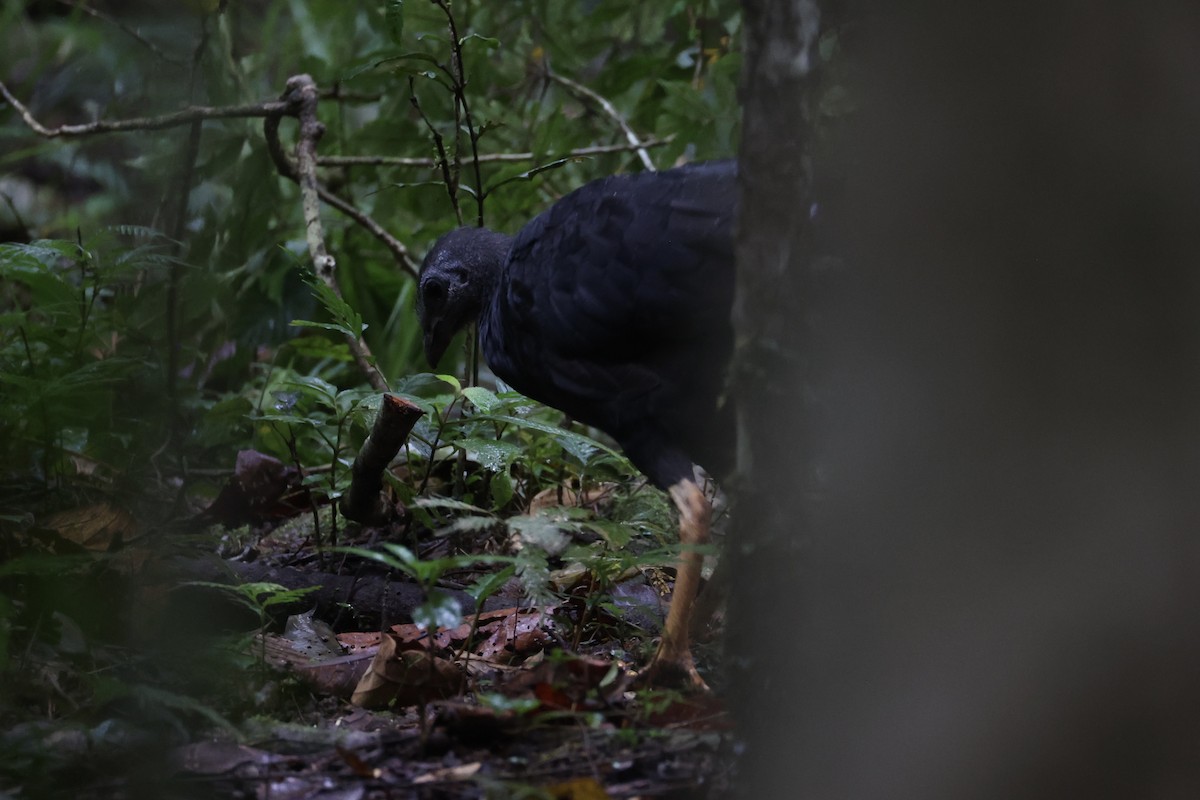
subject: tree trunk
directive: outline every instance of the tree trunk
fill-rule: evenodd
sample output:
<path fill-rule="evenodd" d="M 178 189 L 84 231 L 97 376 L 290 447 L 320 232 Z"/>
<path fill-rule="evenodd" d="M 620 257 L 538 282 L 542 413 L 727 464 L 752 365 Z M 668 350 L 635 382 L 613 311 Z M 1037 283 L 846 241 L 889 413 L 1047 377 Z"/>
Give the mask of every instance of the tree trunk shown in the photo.
<path fill-rule="evenodd" d="M 730 592 L 726 647 L 730 698 L 745 747 L 740 769 L 746 798 L 778 796 L 780 768 L 795 756 L 794 737 L 798 700 L 791 674 L 806 642 L 794 619 L 780 619 L 779 610 L 798 607 L 802 600 L 798 581 L 807 525 L 803 498 L 811 463 L 803 430 L 810 420 L 804 389 L 807 367 L 807 332 L 812 323 L 810 196 L 811 91 L 817 64 L 818 9 L 815 0 L 746 0 L 743 4 L 747 37 L 743 73 L 744 129 L 739 161 L 741 200 L 734 321 L 738 345 L 735 357 L 733 389 L 738 405 L 738 477 L 734 483 L 734 533 L 726 554 L 734 584 Z"/>
<path fill-rule="evenodd" d="M 834 175 L 841 202 L 817 195 L 816 234 L 834 236 L 843 266 L 825 271 L 804 246 L 808 177 L 793 164 L 807 142 L 801 78 L 782 93 L 768 55 L 796 45 L 796 26 L 763 22 L 805 4 L 748 1 L 739 336 L 774 336 L 742 350 L 737 392 L 746 407 L 731 611 L 730 677 L 746 746 L 742 777 L 752 797 L 952 798 L 1200 797 L 1200 616 L 1200 251 L 1196 234 L 1200 203 L 1200 15 L 1192 2 L 994 5 L 986 18 L 965 4 L 858 10 L 843 42 L 856 114 L 820 130 L 833 144 L 813 159 L 817 187 Z M 768 614 L 790 597 L 795 618 Z M 783 356 L 780 367 L 763 360 L 764 345 Z M 776 279 L 775 296 L 754 288 Z"/>

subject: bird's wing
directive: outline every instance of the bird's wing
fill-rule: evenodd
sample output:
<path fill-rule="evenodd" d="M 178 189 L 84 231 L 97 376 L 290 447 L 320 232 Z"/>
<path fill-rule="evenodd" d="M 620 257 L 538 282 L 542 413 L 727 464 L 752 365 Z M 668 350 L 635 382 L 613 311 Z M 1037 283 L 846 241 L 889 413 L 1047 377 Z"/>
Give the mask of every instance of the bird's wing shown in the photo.
<path fill-rule="evenodd" d="M 734 282 L 733 228 L 736 211 L 736 169 L 733 162 L 714 162 L 664 172 L 614 177 L 590 184 L 564 198 L 526 226 L 515 239 L 492 306 L 481 327 L 484 352 L 494 372 L 518 390 L 612 434 L 633 456 L 638 443 L 664 437 L 682 443 L 693 439 L 712 418 L 732 342 L 729 315 Z M 648 459 L 635 459 L 645 471 L 656 472 Z"/>
<path fill-rule="evenodd" d="M 590 184 L 564 198 L 521 230 L 510 253 L 501 291 L 507 320 L 543 340 L 561 357 L 593 357 L 606 360 L 643 359 L 656 346 L 669 347 L 707 337 L 713 321 L 727 316 L 733 287 L 733 228 L 736 209 L 735 162 L 711 162 L 668 171 L 614 177 Z"/>

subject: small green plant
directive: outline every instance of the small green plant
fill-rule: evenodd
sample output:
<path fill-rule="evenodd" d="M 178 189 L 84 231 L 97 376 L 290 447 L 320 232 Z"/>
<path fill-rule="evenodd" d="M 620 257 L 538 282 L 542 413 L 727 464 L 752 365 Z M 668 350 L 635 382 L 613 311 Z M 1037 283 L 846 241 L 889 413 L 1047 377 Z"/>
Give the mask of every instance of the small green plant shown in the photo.
<path fill-rule="evenodd" d="M 508 568 L 479 582 L 472 593 L 476 600 L 476 612 L 480 609 L 484 600 L 497 590 L 512 573 L 514 560 L 507 556 L 473 555 L 468 554 L 431 559 L 420 559 L 408 548 L 396 543 L 384 543 L 376 550 L 355 547 L 341 548 L 341 551 L 377 562 L 412 579 L 424 592 L 425 600 L 413 610 L 413 621 L 422 629 L 434 634 L 438 629 L 455 627 L 463 622 L 463 611 L 453 596 L 438 588 L 437 584 L 446 572 L 482 565 L 505 564 Z"/>
<path fill-rule="evenodd" d="M 321 587 L 310 587 L 291 589 L 278 584 L 267 582 L 251 582 L 240 584 L 226 584 L 202 581 L 193 581 L 183 585 L 213 589 L 228 595 L 241 605 L 254 613 L 258 619 L 258 630 L 247 635 L 238 644 L 236 649 L 240 650 L 257 635 L 265 631 L 268 625 L 270 609 L 280 605 L 287 605 L 301 601 L 308 594 L 317 590 Z M 261 638 L 258 659 L 259 669 L 266 669 L 266 640 Z"/>
<path fill-rule="evenodd" d="M 368 415 L 378 402 L 378 394 L 366 389 L 341 390 L 327 381 L 314 375 L 299 375 L 288 369 L 278 369 L 264 392 L 263 404 L 269 403 L 271 408 L 252 415 L 259 448 L 293 464 L 301 472 L 303 485 L 310 489 L 310 509 L 319 546 L 321 533 L 316 493 L 335 502 L 349 486 L 353 447 L 365 437 Z M 338 518 L 334 513 L 329 534 L 330 544 L 337 544 Z"/>
<path fill-rule="evenodd" d="M 162 292 L 161 280 L 175 262 L 167 253 L 169 243 L 148 229 L 121 228 L 86 241 L 40 240 L 29 244 L 0 244 L 0 448 L 4 463 L 0 477 L 35 476 L 43 487 L 60 486 L 78 476 L 83 460 L 105 477 L 118 479 L 141 472 L 153 448 L 160 447 L 171 422 L 166 383 L 162 382 L 161 319 L 141 306 Z M 135 286 L 149 283 L 135 299 Z"/>

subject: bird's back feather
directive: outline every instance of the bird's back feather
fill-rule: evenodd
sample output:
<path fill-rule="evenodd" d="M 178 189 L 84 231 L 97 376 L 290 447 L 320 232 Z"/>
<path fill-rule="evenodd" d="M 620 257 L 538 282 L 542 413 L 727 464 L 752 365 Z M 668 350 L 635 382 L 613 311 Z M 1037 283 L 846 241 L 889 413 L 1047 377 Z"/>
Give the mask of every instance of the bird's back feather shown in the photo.
<path fill-rule="evenodd" d="M 729 426 L 719 419 L 717 405 L 732 344 L 730 313 L 734 281 L 733 229 L 736 212 L 736 168 L 734 162 L 709 162 L 661 172 L 618 176 L 594 182 L 567 196 L 524 227 L 513 241 L 491 305 L 484 309 L 480 327 L 484 353 L 495 373 L 519 390 L 611 434 L 639 467 L 661 486 L 675 482 L 696 461 L 711 469 L 723 469 L 730 446 Z"/>

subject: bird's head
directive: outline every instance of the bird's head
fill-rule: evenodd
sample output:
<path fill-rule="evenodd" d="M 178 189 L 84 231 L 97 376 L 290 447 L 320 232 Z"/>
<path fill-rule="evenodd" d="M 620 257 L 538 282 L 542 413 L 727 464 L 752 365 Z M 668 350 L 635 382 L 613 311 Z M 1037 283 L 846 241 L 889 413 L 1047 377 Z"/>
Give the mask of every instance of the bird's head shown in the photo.
<path fill-rule="evenodd" d="M 429 364 L 435 368 L 456 333 L 469 323 L 477 320 L 494 291 L 511 242 L 510 237 L 484 228 L 460 228 L 443 235 L 426 255 L 419 274 L 417 308 L 424 335 L 424 350 Z"/>

